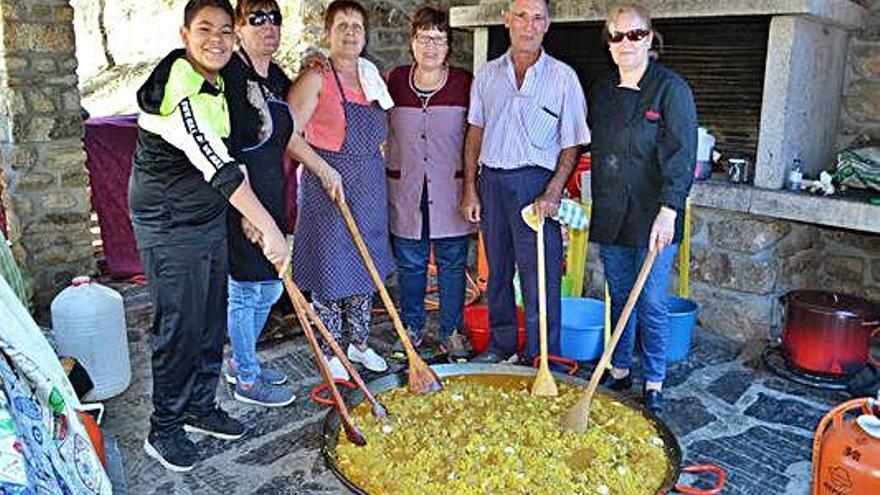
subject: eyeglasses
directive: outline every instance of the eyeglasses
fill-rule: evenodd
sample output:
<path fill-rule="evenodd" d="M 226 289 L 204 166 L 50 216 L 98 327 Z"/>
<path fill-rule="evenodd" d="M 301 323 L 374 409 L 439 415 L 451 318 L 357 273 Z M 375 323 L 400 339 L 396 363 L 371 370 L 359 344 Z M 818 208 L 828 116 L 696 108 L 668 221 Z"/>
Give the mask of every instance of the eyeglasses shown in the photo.
<path fill-rule="evenodd" d="M 252 26 L 261 26 L 270 21 L 275 26 L 281 26 L 282 22 L 282 15 L 280 11 L 276 10 L 268 11 L 258 10 L 248 14 L 248 23 Z"/>
<path fill-rule="evenodd" d="M 414 41 L 420 45 L 426 46 L 431 45 L 437 47 L 441 47 L 446 45 L 448 40 L 446 36 L 431 36 L 423 34 L 418 34 L 414 36 Z"/>
<path fill-rule="evenodd" d="M 609 32 L 607 35 L 607 39 L 609 43 L 620 43 L 625 38 L 632 42 L 639 42 L 651 34 L 651 31 L 644 29 L 634 29 L 623 33 L 625 32 Z"/>

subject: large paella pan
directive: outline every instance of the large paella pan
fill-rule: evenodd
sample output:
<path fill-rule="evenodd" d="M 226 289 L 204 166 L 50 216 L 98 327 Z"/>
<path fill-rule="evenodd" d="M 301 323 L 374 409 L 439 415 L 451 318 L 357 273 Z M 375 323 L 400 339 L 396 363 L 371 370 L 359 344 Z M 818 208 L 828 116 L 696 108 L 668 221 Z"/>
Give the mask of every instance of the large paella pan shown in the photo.
<path fill-rule="evenodd" d="M 557 375 L 561 395 L 556 398 L 531 397 L 528 391 L 535 369 L 517 366 L 451 364 L 432 367 L 446 385 L 445 391 L 425 396 L 413 395 L 403 388 L 403 376 L 390 375 L 370 383 L 367 387 L 383 401 L 392 415 L 384 420 L 372 417 L 361 393 L 355 391 L 350 400 L 356 419 L 367 436 L 367 447 L 351 445 L 340 431 L 340 422 L 335 410 L 329 412 L 323 427 L 324 455 L 332 471 L 352 493 L 365 495 L 496 494 L 566 494 L 585 493 L 634 495 L 661 494 L 673 491 L 698 494 L 719 493 L 723 484 L 724 473 L 712 466 L 681 467 L 681 449 L 668 427 L 639 404 L 607 390 L 594 402 L 590 429 L 585 435 L 560 430 L 559 420 L 587 383 L 577 377 Z M 719 479 L 714 489 L 700 490 L 675 484 L 682 471 L 694 472 L 715 471 Z"/>

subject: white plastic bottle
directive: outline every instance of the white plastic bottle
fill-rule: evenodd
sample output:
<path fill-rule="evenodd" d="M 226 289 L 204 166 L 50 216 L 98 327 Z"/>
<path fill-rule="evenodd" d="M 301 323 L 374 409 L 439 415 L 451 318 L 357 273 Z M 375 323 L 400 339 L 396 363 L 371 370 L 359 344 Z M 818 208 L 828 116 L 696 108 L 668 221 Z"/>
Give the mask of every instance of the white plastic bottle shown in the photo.
<path fill-rule="evenodd" d="M 84 398 L 91 401 L 100 401 L 121 393 L 130 385 L 131 372 L 122 295 L 112 289 L 91 281 L 88 276 L 75 277 L 71 285 L 60 292 L 53 301 L 50 308 L 54 333 L 56 337 L 59 355 L 75 357 L 89 373 L 95 387 Z"/>

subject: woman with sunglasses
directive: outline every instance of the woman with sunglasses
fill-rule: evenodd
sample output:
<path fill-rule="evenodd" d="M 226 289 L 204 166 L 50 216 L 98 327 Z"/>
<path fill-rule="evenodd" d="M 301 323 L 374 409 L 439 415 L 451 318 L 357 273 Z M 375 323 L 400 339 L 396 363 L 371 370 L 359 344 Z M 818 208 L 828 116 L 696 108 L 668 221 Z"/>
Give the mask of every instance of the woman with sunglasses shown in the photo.
<path fill-rule="evenodd" d="M 231 125 L 229 146 L 236 158 L 246 164 L 248 179 L 254 191 L 278 225 L 286 225 L 284 196 L 286 179 L 283 167 L 284 154 L 287 149 L 320 179 L 323 189 L 330 195 L 341 194 L 341 181 L 338 174 L 314 153 L 299 133 L 294 132 L 294 120 L 285 99 L 292 82 L 272 59 L 279 46 L 282 17 L 276 0 L 239 0 L 235 12 L 235 32 L 238 42 L 238 48 L 222 72 Z M 227 364 L 225 375 L 228 382 L 235 385 L 234 398 L 242 402 L 270 407 L 290 405 L 295 398 L 292 390 L 282 386 L 288 377 L 279 370 L 260 366 L 256 353 L 256 343 L 273 305 L 281 296 L 283 287 L 275 267 L 260 255 L 261 232 L 237 212 L 230 210 L 227 217 L 230 260 L 227 319 L 229 338 L 232 345 L 232 358 Z"/>
<path fill-rule="evenodd" d="M 631 372 L 636 328 L 640 329 L 645 384 L 643 390 L 646 407 L 655 414 L 662 414 L 662 387 L 665 376 L 668 332 L 667 290 L 671 268 L 682 234 L 684 206 L 693 180 L 696 157 L 697 133 L 696 109 L 690 87 L 684 79 L 652 59 L 650 51 L 657 34 L 653 29 L 648 9 L 636 4 L 625 3 L 611 7 L 605 26 L 608 46 L 616 68 L 608 79 L 594 84 L 590 97 L 589 125 L 592 132 L 592 210 L 590 240 L 601 245 L 600 252 L 611 297 L 612 321 L 616 324 L 642 264 L 649 250 L 658 251 L 657 257 L 641 295 L 612 358 L 612 369 L 604 384 L 615 390 L 624 390 L 633 386 Z"/>
<path fill-rule="evenodd" d="M 305 126 L 305 138 L 327 162 L 341 175 L 347 203 L 381 277 L 387 277 L 393 268 L 389 239 L 384 158 L 380 150 L 386 136 L 386 110 L 394 106 L 384 82 L 375 65 L 361 57 L 368 35 L 367 10 L 354 0 L 336 0 L 328 5 L 324 19 L 330 51 L 327 66 L 308 69 L 296 80 L 288 98 L 297 120 Z M 343 326 L 350 328 L 347 357 L 374 372 L 387 371 L 387 362 L 368 345 L 374 285 L 357 251 L 337 206 L 321 189 L 319 179 L 310 171 L 302 175 L 299 214 L 294 236 L 294 279 L 301 288 L 312 292 L 314 308 L 335 338 L 341 345 Z M 332 355 L 325 344 L 324 349 L 333 378 L 348 379 L 349 375 L 339 359 Z"/>
<path fill-rule="evenodd" d="M 440 302 L 439 352 L 454 360 L 468 358 L 468 339 L 461 333 L 465 288 L 465 273 L 469 238 L 476 226 L 465 220 L 457 210 L 462 188 L 462 153 L 472 76 L 466 71 L 448 65 L 451 36 L 447 12 L 432 6 L 423 6 L 414 13 L 411 24 L 411 49 L 415 63 L 394 68 L 388 76 L 388 87 L 396 106 L 389 112 L 389 128 L 387 152 L 388 200 L 390 228 L 398 270 L 398 283 L 402 317 L 414 345 L 421 343 L 425 321 L 425 297 L 429 256 L 432 246 L 437 265 Z"/>

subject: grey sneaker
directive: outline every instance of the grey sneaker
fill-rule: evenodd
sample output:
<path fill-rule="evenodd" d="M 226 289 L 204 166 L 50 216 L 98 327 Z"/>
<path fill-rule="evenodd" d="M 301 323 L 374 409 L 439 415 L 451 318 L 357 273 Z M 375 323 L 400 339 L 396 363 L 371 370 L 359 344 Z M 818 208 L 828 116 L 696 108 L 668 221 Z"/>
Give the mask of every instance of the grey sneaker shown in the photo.
<path fill-rule="evenodd" d="M 296 398 L 291 389 L 267 383 L 259 378 L 255 383 L 249 386 L 242 383 L 237 384 L 233 395 L 236 400 L 244 403 L 269 407 L 282 407 L 291 404 Z"/>
<path fill-rule="evenodd" d="M 262 367 L 260 376 L 262 380 L 271 385 L 281 385 L 287 382 L 288 376 L 284 373 L 276 369 Z M 229 385 L 237 385 L 237 367 L 234 361 L 229 360 L 224 374 L 226 380 Z"/>
<path fill-rule="evenodd" d="M 261 379 L 265 382 L 272 385 L 282 385 L 288 381 L 288 375 L 278 370 L 271 368 L 261 368 Z"/>

